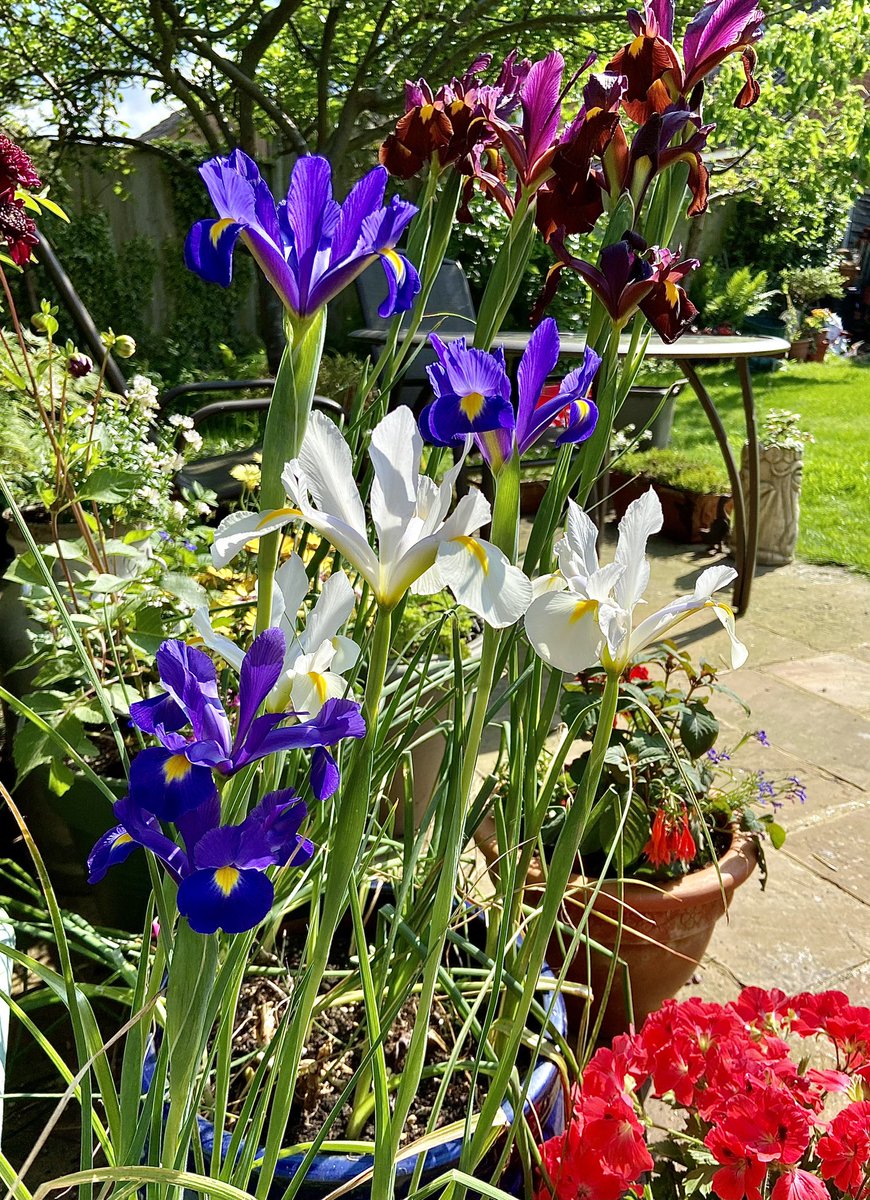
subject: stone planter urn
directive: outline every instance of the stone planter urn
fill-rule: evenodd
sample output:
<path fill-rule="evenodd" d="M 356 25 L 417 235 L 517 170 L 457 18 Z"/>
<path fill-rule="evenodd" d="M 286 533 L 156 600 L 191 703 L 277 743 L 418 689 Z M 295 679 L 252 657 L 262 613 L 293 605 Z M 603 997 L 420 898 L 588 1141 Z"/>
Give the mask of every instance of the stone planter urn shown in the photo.
<path fill-rule="evenodd" d="M 760 489 L 758 562 L 767 565 L 785 565 L 793 561 L 799 526 L 799 507 L 803 468 L 803 447 L 762 446 L 760 452 Z M 744 493 L 748 495 L 748 472 L 747 449 L 744 445 L 741 466 L 741 481 Z"/>

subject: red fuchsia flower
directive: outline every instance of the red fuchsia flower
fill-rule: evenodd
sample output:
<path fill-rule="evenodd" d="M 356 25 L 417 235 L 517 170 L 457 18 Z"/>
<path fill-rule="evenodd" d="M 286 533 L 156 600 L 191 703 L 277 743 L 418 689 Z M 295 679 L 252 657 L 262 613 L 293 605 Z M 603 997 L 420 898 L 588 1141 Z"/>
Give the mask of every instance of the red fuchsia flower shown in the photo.
<path fill-rule="evenodd" d="M 655 812 L 650 838 L 642 851 L 653 867 L 669 866 L 676 862 L 690 863 L 696 857 L 697 847 L 690 830 L 687 809 L 683 807 L 679 817 L 660 808 Z"/>
<path fill-rule="evenodd" d="M 759 86 L 752 74 L 758 58 L 752 44 L 760 38 L 763 14 L 754 0 L 712 0 L 702 8 L 687 27 L 683 45 L 683 63 L 672 43 L 673 29 L 673 3 L 669 0 L 647 0 L 643 14 L 633 9 L 628 12 L 628 22 L 634 37 L 608 63 L 606 70 L 625 75 L 628 84 L 622 106 L 631 119 L 642 125 L 656 112 L 663 113 L 671 104 L 689 96 L 689 107 L 695 107 L 693 91 L 731 53 L 741 52 L 746 81 L 734 103 L 741 108 L 754 104 L 759 95 Z"/>
<path fill-rule="evenodd" d="M 13 200 L 18 189 L 33 191 L 40 189 L 42 185 L 31 158 L 5 134 L 0 134 L 0 202 Z"/>
<path fill-rule="evenodd" d="M 820 1172 L 823 1178 L 831 1181 L 837 1189 L 853 1197 L 860 1192 L 864 1185 L 870 1159 L 870 1102 L 864 1101 L 851 1104 L 836 1115 L 817 1144 L 816 1153 L 821 1161 Z"/>
<path fill-rule="evenodd" d="M 796 1168 L 783 1172 L 776 1181 L 770 1193 L 770 1200 L 830 1200 L 830 1196 L 823 1182 L 814 1174 L 804 1169 Z"/>

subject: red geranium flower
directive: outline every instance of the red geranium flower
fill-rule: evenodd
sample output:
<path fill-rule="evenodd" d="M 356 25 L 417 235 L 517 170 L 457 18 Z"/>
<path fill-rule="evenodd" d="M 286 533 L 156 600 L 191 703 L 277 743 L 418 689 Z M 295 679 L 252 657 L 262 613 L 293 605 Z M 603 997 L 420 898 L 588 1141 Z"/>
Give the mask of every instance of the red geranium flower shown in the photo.
<path fill-rule="evenodd" d="M 723 1200 L 761 1200 L 761 1186 L 766 1176 L 767 1166 L 748 1154 L 738 1139 L 732 1133 L 715 1127 L 710 1131 L 705 1139 L 705 1144 L 721 1167 L 714 1174 L 712 1180 L 713 1192 Z"/>
<path fill-rule="evenodd" d="M 816 1152 L 821 1161 L 820 1172 L 823 1177 L 832 1181 L 837 1188 L 853 1196 L 861 1189 L 870 1159 L 870 1102 L 863 1101 L 851 1104 L 835 1116 L 817 1145 Z"/>
<path fill-rule="evenodd" d="M 770 1086 L 756 1089 L 748 1095 L 738 1097 L 729 1104 L 718 1124 L 732 1134 L 751 1156 L 760 1162 L 792 1165 L 798 1162 L 809 1144 L 812 1127 L 812 1116 L 782 1087 Z"/>
<path fill-rule="evenodd" d="M 799 1168 L 786 1171 L 778 1178 L 771 1192 L 770 1200 L 830 1200 L 830 1196 L 823 1182 L 815 1174 Z"/>
<path fill-rule="evenodd" d="M 788 1013 L 790 1001 L 785 992 L 778 988 L 766 989 L 751 986 L 745 987 L 733 1005 L 734 1010 L 749 1022 L 765 1022 L 771 1016 L 783 1017 Z"/>

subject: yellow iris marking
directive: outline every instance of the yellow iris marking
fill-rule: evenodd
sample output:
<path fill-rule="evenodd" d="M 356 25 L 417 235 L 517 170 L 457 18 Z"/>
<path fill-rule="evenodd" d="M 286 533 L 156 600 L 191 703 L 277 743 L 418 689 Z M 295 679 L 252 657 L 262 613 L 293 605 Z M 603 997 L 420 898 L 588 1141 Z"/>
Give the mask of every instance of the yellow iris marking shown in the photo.
<path fill-rule="evenodd" d="M 677 286 L 670 281 L 666 281 L 665 284 L 667 303 L 673 308 L 678 308 L 679 304 L 679 292 Z"/>
<path fill-rule="evenodd" d="M 302 513 L 298 508 L 288 507 L 270 511 L 263 515 L 257 523 L 256 528 L 259 529 L 273 520 L 280 517 L 301 517 Z"/>
<path fill-rule="evenodd" d="M 128 833 L 124 832 L 117 837 L 112 844 L 113 848 L 133 842 L 133 838 Z"/>
<path fill-rule="evenodd" d="M 192 765 L 183 754 L 175 754 L 166 760 L 163 767 L 163 772 L 166 783 L 173 783 L 184 779 L 192 769 Z"/>
<path fill-rule="evenodd" d="M 576 623 L 584 618 L 588 613 L 593 612 L 597 607 L 597 601 L 593 600 L 584 600 L 578 602 L 573 610 L 569 619 L 570 624 Z"/>
<path fill-rule="evenodd" d="M 235 887 L 240 875 L 240 871 L 236 868 L 232 866 L 225 866 L 215 870 L 214 876 L 215 882 L 220 890 L 225 896 L 229 896 Z"/>
<path fill-rule="evenodd" d="M 637 57 L 643 49 L 645 39 L 643 35 L 638 35 L 631 43 L 628 49 L 628 54 L 632 57 Z"/>
<path fill-rule="evenodd" d="M 489 573 L 489 563 L 485 551 L 479 542 L 475 539 L 466 535 L 461 535 L 451 540 L 460 544 L 474 556 L 478 561 L 485 575 Z"/>
<path fill-rule="evenodd" d="M 602 110 L 600 106 L 594 107 L 588 110 L 586 114 L 586 119 L 587 121 L 600 114 Z"/>
<path fill-rule="evenodd" d="M 474 421 L 480 414 L 484 407 L 485 403 L 485 398 L 480 392 L 471 392 L 460 398 L 460 408 L 462 412 L 470 421 Z"/>
<path fill-rule="evenodd" d="M 400 284 L 404 281 L 405 275 L 405 268 L 404 263 L 400 255 L 393 250 L 385 250 L 379 252 L 382 258 L 386 259 L 391 264 Z"/>
<path fill-rule="evenodd" d="M 735 615 L 731 606 L 724 602 L 710 599 L 705 602 L 705 606 L 715 609 L 720 609 L 730 616 L 733 621 L 735 619 Z"/>
<path fill-rule="evenodd" d="M 424 123 L 428 123 L 433 117 L 435 110 L 435 106 L 432 104 L 426 104 L 420 107 L 420 118 Z"/>
<path fill-rule="evenodd" d="M 307 673 L 309 678 L 314 686 L 319 700 L 322 705 L 327 699 L 327 683 L 325 678 L 321 673 L 312 671 Z"/>
<path fill-rule="evenodd" d="M 215 221 L 209 232 L 209 237 L 213 246 L 216 247 L 221 237 L 228 227 L 236 223 L 230 218 L 223 218 Z"/>

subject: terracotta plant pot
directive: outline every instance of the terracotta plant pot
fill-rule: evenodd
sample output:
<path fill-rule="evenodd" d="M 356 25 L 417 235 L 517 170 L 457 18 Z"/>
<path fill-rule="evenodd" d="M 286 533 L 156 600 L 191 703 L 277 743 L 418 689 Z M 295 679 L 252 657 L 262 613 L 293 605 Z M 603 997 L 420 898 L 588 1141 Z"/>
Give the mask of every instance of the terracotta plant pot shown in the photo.
<path fill-rule="evenodd" d="M 829 343 L 826 332 L 816 333 L 814 341 L 811 346 L 811 350 L 810 355 L 811 361 L 819 363 L 823 362 L 827 354 Z"/>
<path fill-rule="evenodd" d="M 728 518 L 733 508 L 732 497 L 722 494 L 703 494 L 677 489 L 641 476 L 634 477 L 615 470 L 610 472 L 609 492 L 616 516 L 621 519 L 630 503 L 645 493 L 652 485 L 661 502 L 663 514 L 662 534 L 676 542 L 696 544 L 710 542 L 711 538 L 721 541 L 728 534 Z"/>
<path fill-rule="evenodd" d="M 710 942 L 715 925 L 728 909 L 736 888 L 745 882 L 757 864 L 756 840 L 750 835 L 735 832 L 731 845 L 719 861 L 717 870 L 712 866 L 658 886 L 627 880 L 622 891 L 623 926 L 618 954 L 627 967 L 636 1026 L 689 981 Z M 598 895 L 587 928 L 590 938 L 609 949 L 615 947 L 620 906 L 617 880 L 606 880 Z M 592 1018 L 597 1016 L 595 997 L 605 993 L 611 958 L 594 950 L 587 965 L 586 947 L 582 945 L 567 971 L 567 980 L 592 988 Z M 601 1035 L 609 1040 L 628 1028 L 622 972 L 618 967 L 602 1020 Z M 578 873 L 571 877 L 564 901 L 563 918 L 575 926 L 583 914 L 585 901 L 595 884 Z M 560 935 L 553 933 L 546 959 L 558 975 L 565 960 Z M 574 997 L 565 996 L 571 1033 L 578 1031 L 586 1003 Z M 484 836 L 477 842 L 491 865 L 498 855 L 494 837 Z M 534 862 L 526 883 L 530 890 L 545 886 L 539 863 Z"/>
<path fill-rule="evenodd" d="M 812 345 L 811 339 L 797 339 L 791 343 L 787 357 L 792 360 L 802 362 L 808 359 Z"/>

